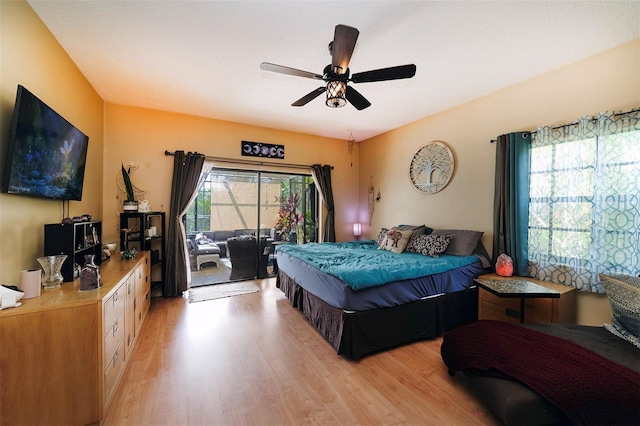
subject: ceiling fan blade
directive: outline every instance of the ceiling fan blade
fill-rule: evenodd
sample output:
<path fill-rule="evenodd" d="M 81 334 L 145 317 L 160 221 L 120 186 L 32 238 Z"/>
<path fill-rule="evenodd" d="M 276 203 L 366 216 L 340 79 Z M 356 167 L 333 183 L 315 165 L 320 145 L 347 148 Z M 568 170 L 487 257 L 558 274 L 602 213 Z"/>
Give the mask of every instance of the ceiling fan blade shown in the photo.
<path fill-rule="evenodd" d="M 391 80 L 410 78 L 414 76 L 416 72 L 416 67 L 413 63 L 408 65 L 404 65 L 369 71 L 353 74 L 350 80 L 355 83 L 372 82 Z"/>
<path fill-rule="evenodd" d="M 326 91 L 326 87 L 322 86 L 309 93 L 298 100 L 296 102 L 292 103 L 292 106 L 297 106 L 297 107 L 306 105 L 306 104 L 320 95 Z"/>
<path fill-rule="evenodd" d="M 347 86 L 346 91 L 346 97 L 349 102 L 358 110 L 362 110 L 370 106 L 372 104 L 368 100 L 361 95 L 358 91 L 354 89 L 350 86 Z"/>
<path fill-rule="evenodd" d="M 306 71 L 296 69 L 271 63 L 264 62 L 260 64 L 260 68 L 263 70 L 279 73 L 307 78 L 318 79 L 322 80 L 323 76 L 318 74 Z"/>
<path fill-rule="evenodd" d="M 355 47 L 356 42 L 359 34 L 359 31 L 355 28 L 344 25 L 338 25 L 335 27 L 334 38 L 332 45 L 332 70 L 336 72 L 336 74 L 343 74 L 347 72 L 348 66 Z"/>

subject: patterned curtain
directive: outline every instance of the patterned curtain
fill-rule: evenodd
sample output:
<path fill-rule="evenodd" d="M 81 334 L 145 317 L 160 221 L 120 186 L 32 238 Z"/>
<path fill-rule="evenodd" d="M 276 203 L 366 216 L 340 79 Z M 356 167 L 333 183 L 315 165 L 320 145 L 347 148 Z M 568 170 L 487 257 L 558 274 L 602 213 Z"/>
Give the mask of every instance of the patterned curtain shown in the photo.
<path fill-rule="evenodd" d="M 606 112 L 594 117 L 584 117 L 575 123 L 555 128 L 547 127 L 538 128 L 532 137 L 528 245 L 529 266 L 532 277 L 573 286 L 580 290 L 604 293 L 598 273 L 617 273 L 635 275 L 640 274 L 640 111 L 617 114 Z"/>

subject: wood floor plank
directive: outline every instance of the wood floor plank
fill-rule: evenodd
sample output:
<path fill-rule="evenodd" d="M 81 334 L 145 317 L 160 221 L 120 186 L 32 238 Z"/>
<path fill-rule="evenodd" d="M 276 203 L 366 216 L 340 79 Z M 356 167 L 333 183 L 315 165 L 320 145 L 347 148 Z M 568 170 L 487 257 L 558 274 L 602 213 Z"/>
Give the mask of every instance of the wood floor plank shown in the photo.
<path fill-rule="evenodd" d="M 354 361 L 338 356 L 333 348 L 289 302 L 275 285 L 275 279 L 255 280 L 261 292 L 189 304 L 184 298 L 154 299 L 132 356 L 103 425 L 366 425 L 377 424 L 436 425 L 496 425 L 500 422 L 448 374 L 440 356 L 441 339 L 418 342 Z"/>

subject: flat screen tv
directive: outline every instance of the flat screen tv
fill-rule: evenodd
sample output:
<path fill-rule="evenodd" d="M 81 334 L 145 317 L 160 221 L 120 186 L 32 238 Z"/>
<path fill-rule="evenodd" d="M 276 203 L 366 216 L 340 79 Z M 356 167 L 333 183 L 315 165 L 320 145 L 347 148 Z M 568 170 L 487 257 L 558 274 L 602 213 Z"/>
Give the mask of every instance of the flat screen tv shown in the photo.
<path fill-rule="evenodd" d="M 81 200 L 88 143 L 88 137 L 24 87 L 19 84 L 14 108 L 5 166 L 3 171 L 2 192 L 62 200 Z"/>

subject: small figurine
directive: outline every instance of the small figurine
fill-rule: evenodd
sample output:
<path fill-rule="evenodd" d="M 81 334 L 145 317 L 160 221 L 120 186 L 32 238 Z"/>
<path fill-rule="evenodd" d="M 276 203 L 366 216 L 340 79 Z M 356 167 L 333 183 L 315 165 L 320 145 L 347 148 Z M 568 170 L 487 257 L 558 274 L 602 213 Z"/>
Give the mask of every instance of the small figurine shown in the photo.
<path fill-rule="evenodd" d="M 136 250 L 134 249 L 130 249 L 122 252 L 122 259 L 125 260 L 130 260 L 134 259 L 136 252 Z"/>

